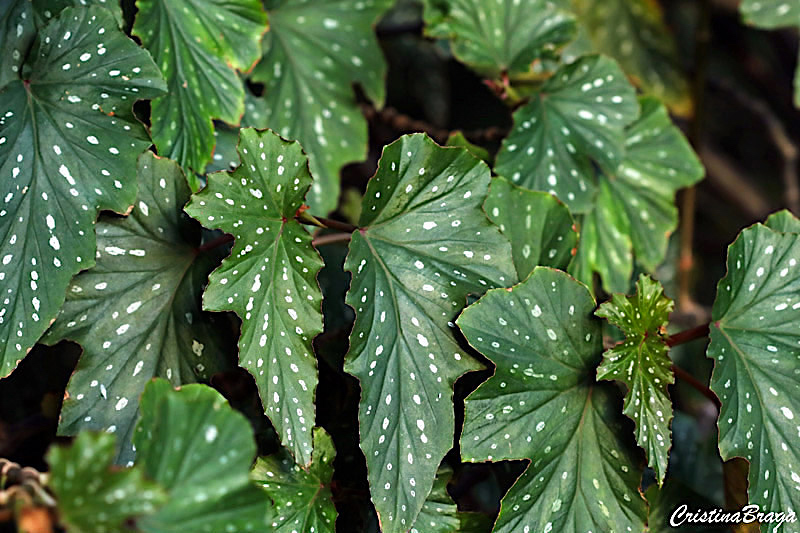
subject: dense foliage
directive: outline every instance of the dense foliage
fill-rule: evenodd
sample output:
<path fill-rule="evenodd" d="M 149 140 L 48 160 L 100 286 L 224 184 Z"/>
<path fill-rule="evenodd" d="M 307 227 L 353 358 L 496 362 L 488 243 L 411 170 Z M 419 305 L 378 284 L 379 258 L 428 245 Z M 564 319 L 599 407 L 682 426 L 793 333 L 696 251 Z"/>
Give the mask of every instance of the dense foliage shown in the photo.
<path fill-rule="evenodd" d="M 706 170 L 673 116 L 687 118 L 696 144 L 705 66 L 695 65 L 694 87 L 680 67 L 679 46 L 655 3 L 648 0 L 266 0 L 6 1 L 0 7 L 0 389 L 20 390 L 16 380 L 62 381 L 47 409 L 58 422 L 58 438 L 45 454 L 45 475 L 0 462 L 0 520 L 34 533 L 33 517 L 63 531 L 489 532 L 669 531 L 668 516 L 684 501 L 694 510 L 755 504 L 785 518 L 800 510 L 800 221 L 786 209 L 742 230 L 729 247 L 709 318 L 689 297 L 694 203 L 682 204 L 681 240 L 669 238 L 679 225 L 676 192 L 700 183 Z M 446 60 L 491 103 L 474 110 L 476 128 L 461 133 L 384 109 L 392 84 L 390 65 L 418 60 L 409 83 L 428 106 L 442 99 L 420 65 Z M 796 1 L 743 1 L 743 20 L 765 28 L 800 27 Z M 683 344 L 704 337 L 714 373 L 681 359 Z M 377 23 L 415 41 L 393 47 L 375 36 Z M 713 430 L 706 442 L 694 437 L 692 413 Z M 366 180 L 353 179 L 353 162 L 364 161 Z M 771 531 L 779 517 L 762 516 L 762 531 Z M 701 462 L 721 470 L 702 481 Z M 800 531 L 791 521 L 781 531 Z"/>

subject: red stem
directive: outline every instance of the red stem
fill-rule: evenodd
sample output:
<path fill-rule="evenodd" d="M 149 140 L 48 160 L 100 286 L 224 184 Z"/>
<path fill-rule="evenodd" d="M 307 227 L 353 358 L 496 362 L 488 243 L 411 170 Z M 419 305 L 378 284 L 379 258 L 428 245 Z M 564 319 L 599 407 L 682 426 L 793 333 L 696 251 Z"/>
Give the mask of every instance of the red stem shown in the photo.
<path fill-rule="evenodd" d="M 673 364 L 672 369 L 676 377 L 689 385 L 713 402 L 719 412 L 721 405 L 720 400 L 712 390 L 706 385 L 695 378 L 685 370 Z"/>
<path fill-rule="evenodd" d="M 671 347 L 698 339 L 706 337 L 709 335 L 709 324 L 707 323 L 675 334 L 667 338 L 666 344 Z"/>
<path fill-rule="evenodd" d="M 312 240 L 312 245 L 316 247 L 323 245 L 340 242 L 349 242 L 351 239 L 351 233 L 334 233 L 332 234 L 328 234 L 317 237 Z"/>

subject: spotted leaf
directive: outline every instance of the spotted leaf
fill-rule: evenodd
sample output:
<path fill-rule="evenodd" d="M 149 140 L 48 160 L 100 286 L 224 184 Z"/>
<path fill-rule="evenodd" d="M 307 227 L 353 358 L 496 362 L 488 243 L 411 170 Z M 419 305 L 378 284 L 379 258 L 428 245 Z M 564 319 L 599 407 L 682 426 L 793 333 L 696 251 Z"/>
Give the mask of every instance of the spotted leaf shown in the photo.
<path fill-rule="evenodd" d="M 252 126 L 271 128 L 284 137 L 300 141 L 308 154 L 311 170 L 315 180 L 307 201 L 314 213 L 324 214 L 336 207 L 339 194 L 339 170 L 347 163 L 365 159 L 367 152 L 367 124 L 356 101 L 352 86 L 354 82 L 360 84 L 366 95 L 380 108 L 383 104 L 386 67 L 372 27 L 381 14 L 392 5 L 392 0 L 268 0 L 266 4 L 270 22 L 270 30 L 265 36 L 263 44 L 264 56 L 253 72 L 252 80 L 266 84 L 264 98 L 254 101 L 265 118 Z"/>
<path fill-rule="evenodd" d="M 637 454 L 627 439 L 613 386 L 594 383 L 593 374 L 603 349 L 600 321 L 593 316 L 595 303 L 585 287 L 562 272 L 538 266 L 527 280 L 509 290 L 493 290 L 463 312 L 457 322 L 468 342 L 496 364 L 495 374 L 466 399 L 464 429 L 461 440 L 462 457 L 469 461 L 530 460 L 528 467 L 503 499 L 494 532 L 522 533 L 572 531 L 645 531 L 646 504 L 638 491 L 641 477 Z"/>
<path fill-rule="evenodd" d="M 800 5 L 794 0 L 743 0 L 740 5 L 740 11 L 745 21 L 754 26 L 767 29 L 772 29 L 784 27 L 800 27 Z M 796 70 L 794 83 L 795 87 L 795 105 L 800 108 L 800 65 Z"/>
<path fill-rule="evenodd" d="M 121 6 L 119 0 L 32 0 L 32 4 L 35 18 L 40 26 L 44 25 L 51 19 L 59 14 L 65 7 L 75 7 L 91 5 L 103 6 L 111 12 L 119 27 L 123 28 L 123 16 Z"/>
<path fill-rule="evenodd" d="M 719 418 L 719 447 L 723 461 L 738 456 L 749 460 L 749 502 L 760 505 L 762 509 L 789 511 L 800 509 L 800 454 L 794 444 L 800 429 L 800 333 L 797 326 L 800 320 L 800 239 L 795 233 L 782 233 L 757 224 L 742 231 L 728 250 L 727 274 L 719 283 L 712 313 L 711 340 L 707 354 L 716 361 L 710 384 L 722 403 Z"/>
<path fill-rule="evenodd" d="M 314 395 L 317 383 L 316 361 L 312 348 L 312 339 L 322 331 L 321 292 L 316 278 L 323 262 L 311 244 L 311 236 L 294 218 L 311 184 L 307 158 L 298 143 L 284 141 L 273 132 L 241 129 L 238 148 L 241 164 L 235 171 L 210 174 L 206 188 L 194 196 L 185 210 L 208 227 L 218 228 L 234 235 L 235 243 L 232 253 L 211 276 L 202 302 L 207 310 L 234 310 L 243 320 L 239 346 L 239 362 L 254 375 L 264 407 L 285 445 L 300 464 L 305 465 L 311 462 L 312 442 L 311 430 L 315 421 Z"/>
<path fill-rule="evenodd" d="M 18 80 L 20 75 L 20 69 L 30 47 L 36 35 L 32 5 L 29 0 L 11 0 L 4 2 L 2 13 L 0 13 L 0 50 L 5 51 L 0 57 L 0 90 L 9 83 Z"/>
<path fill-rule="evenodd" d="M 595 50 L 608 55 L 617 60 L 625 72 L 647 93 L 662 99 L 672 111 L 682 115 L 691 114 L 692 102 L 686 77 L 682 71 L 676 41 L 665 23 L 659 3 L 653 0 L 572 0 L 571 3 Z"/>
<path fill-rule="evenodd" d="M 109 10 L 98 7 L 66 9 L 37 34 L 22 69 L 26 82 L 19 78 L 7 84 L 0 93 L 0 208 L 0 280 L 3 284 L 4 299 L 0 308 L 0 377 L 9 374 L 57 315 L 72 275 L 93 265 L 95 252 L 94 222 L 99 209 L 126 212 L 136 197 L 135 159 L 151 143 L 141 124 L 131 117 L 133 101 L 162 94 L 164 85 L 149 55 L 120 31 Z"/>
<path fill-rule="evenodd" d="M 519 279 L 525 279 L 537 265 L 550 266 L 564 270 L 570 262 L 578 239 L 573 220 L 566 206 L 552 195 L 539 191 L 531 191 L 514 185 L 499 176 L 493 180 L 484 208 L 489 217 L 511 241 L 513 258 Z"/>
<path fill-rule="evenodd" d="M 573 213 L 584 213 L 590 210 L 595 189 L 595 174 L 593 162 L 609 171 L 614 171 L 624 157 L 624 127 L 637 118 L 639 109 L 634 90 L 615 62 L 602 56 L 585 56 L 572 63 L 562 67 L 532 96 L 531 101 L 514 114 L 514 127 L 498 153 L 495 171 L 515 183 L 530 189 L 551 192 L 567 204 Z"/>
<path fill-rule="evenodd" d="M 591 287 L 592 274 L 598 271 L 603 281 L 603 287 L 610 292 L 624 292 L 628 290 L 633 266 L 633 256 L 647 271 L 653 271 L 665 257 L 668 237 L 677 225 L 677 210 L 674 204 L 676 190 L 698 183 L 704 173 L 703 167 L 682 134 L 672 123 L 664 106 L 653 98 L 642 98 L 640 102 L 642 111 L 640 118 L 626 129 L 625 157 L 615 172 L 603 172 L 598 175 L 598 191 L 591 211 L 581 218 L 581 239 L 575 260 L 570 268 L 570 272 Z"/>
<path fill-rule="evenodd" d="M 453 473 L 451 469 L 442 467 L 437 473 L 431 492 L 425 502 L 414 524 L 409 533 L 453 533 L 461 531 L 462 516 L 460 516 L 456 505 L 448 493 L 447 488 Z"/>
<path fill-rule="evenodd" d="M 83 432 L 67 447 L 52 447 L 47 455 L 50 470 L 47 484 L 57 498 L 59 517 L 68 530 L 86 533 L 99 533 L 111 531 L 124 531 L 126 521 L 154 512 L 164 499 L 164 494 L 158 486 L 144 479 L 141 470 L 114 470 L 112 465 L 116 452 L 115 436 L 104 433 Z"/>
<path fill-rule="evenodd" d="M 266 29 L 266 17 L 258 0 L 137 0 L 138 11 L 133 31 L 152 54 L 169 84 L 169 93 L 152 103 L 152 135 L 159 153 L 175 160 L 184 168 L 202 172 L 211 157 L 214 144 L 212 119 L 216 118 L 233 125 L 238 124 L 244 111 L 244 88 L 235 70 L 248 70 L 258 60 L 261 35 Z M 199 190 L 199 182 L 193 174 L 189 174 L 191 189 Z"/>
<path fill-rule="evenodd" d="M 131 462 L 134 454 L 131 444 L 138 411 L 138 400 L 147 382 L 155 376 L 166 377 L 174 386 L 208 380 L 213 373 L 229 368 L 228 351 L 220 332 L 224 326 L 212 315 L 201 310 L 200 295 L 208 274 L 218 262 L 213 253 L 197 254 L 201 227 L 180 212 L 189 195 L 189 190 L 182 172 L 175 162 L 145 152 L 138 161 L 139 193 L 136 204 L 129 217 L 102 217 L 97 225 L 98 247 L 95 267 L 76 276 L 70 285 L 64 307 L 44 339 L 49 344 L 67 338 L 80 343 L 84 351 L 66 389 L 68 397 L 61 413 L 59 430 L 63 434 L 72 435 L 83 429 L 95 429 L 118 433 L 121 437 L 118 462 Z"/>
<path fill-rule="evenodd" d="M 220 394 L 205 385 L 187 385 L 176 391 L 166 380 L 157 379 L 147 384 L 141 400 L 142 416 L 136 428 L 135 442 L 138 451 L 136 467 L 141 468 L 149 478 L 160 484 L 168 494 L 168 501 L 153 514 L 138 520 L 137 527 L 146 533 L 201 531 L 266 531 L 271 512 L 269 498 L 249 477 L 250 466 L 256 453 L 256 446 L 250 425 L 245 417 L 231 408 Z"/>
<path fill-rule="evenodd" d="M 499 0 L 491 3 L 480 0 L 428 0 L 425 11 L 426 33 L 434 37 L 449 38 L 453 54 L 461 61 L 482 74 L 495 77 L 503 73 L 524 73 L 529 71 L 532 63 L 535 59 L 553 54 L 554 49 L 569 42 L 575 35 L 575 21 L 573 16 L 546 0 Z"/>
<path fill-rule="evenodd" d="M 511 285 L 516 279 L 509 244 L 481 210 L 490 180 L 489 168 L 462 148 L 441 148 L 423 134 L 405 136 L 385 148 L 376 174 L 368 183 L 359 224 L 361 230 L 354 233 L 344 268 L 354 275 L 345 301 L 357 312 L 344 369 L 360 379 L 362 391 L 359 409 L 360 445 L 366 457 L 371 492 L 384 532 L 406 531 L 412 526 L 432 487 L 436 470 L 445 454 L 453 445 L 454 419 L 452 400 L 454 380 L 479 366 L 457 343 L 451 322 L 466 303 L 467 294 L 480 294 L 490 287 Z"/>
<path fill-rule="evenodd" d="M 622 410 L 636 425 L 635 433 L 638 445 L 646 451 L 650 466 L 654 469 L 659 486 L 663 483 L 668 464 L 668 455 L 671 444 L 672 403 L 666 387 L 675 382 L 664 333 L 674 303 L 664 295 L 661 284 L 642 274 L 637 284 L 636 294 L 632 296 L 614 294 L 610 301 L 601 305 L 596 313 L 623 331 L 626 337 L 623 342 L 605 352 L 603 360 L 597 371 L 597 380 L 621 381 L 628 389 Z"/>
<path fill-rule="evenodd" d="M 335 452 L 331 437 L 321 428 L 314 428 L 314 448 L 312 461 L 308 471 L 304 470 L 294 462 L 290 454 L 283 451 L 271 456 L 259 459 L 251 474 L 252 478 L 263 487 L 272 500 L 275 510 L 275 519 L 270 530 L 279 533 L 305 532 L 326 533 L 334 533 L 337 513 L 332 500 L 331 485 Z"/>

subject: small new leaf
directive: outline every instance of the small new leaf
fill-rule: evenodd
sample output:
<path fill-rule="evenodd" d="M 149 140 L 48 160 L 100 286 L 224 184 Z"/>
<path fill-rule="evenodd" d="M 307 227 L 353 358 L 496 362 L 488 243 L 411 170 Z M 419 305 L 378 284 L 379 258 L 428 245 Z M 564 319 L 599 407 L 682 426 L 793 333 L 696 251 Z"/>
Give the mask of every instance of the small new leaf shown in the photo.
<path fill-rule="evenodd" d="M 310 532 L 321 533 L 334 533 L 337 513 L 332 500 L 331 484 L 335 451 L 332 439 L 322 428 L 315 428 L 312 461 L 307 472 L 300 467 L 285 450 L 268 457 L 259 459 L 250 475 L 265 491 L 273 501 L 275 520 L 270 531 L 277 533 Z"/>
<path fill-rule="evenodd" d="M 645 450 L 651 467 L 655 470 L 659 486 L 663 483 L 668 464 L 668 455 L 671 444 L 670 422 L 672 418 L 672 404 L 666 387 L 675 381 L 664 333 L 674 303 L 664 295 L 661 284 L 642 274 L 636 284 L 636 293 L 631 296 L 614 294 L 609 302 L 602 304 L 595 314 L 621 329 L 626 337 L 625 341 L 606 351 L 602 362 L 597 371 L 597 380 L 620 381 L 626 385 L 628 390 L 624 401 L 623 412 L 636 423 L 635 435 L 639 446 Z"/>

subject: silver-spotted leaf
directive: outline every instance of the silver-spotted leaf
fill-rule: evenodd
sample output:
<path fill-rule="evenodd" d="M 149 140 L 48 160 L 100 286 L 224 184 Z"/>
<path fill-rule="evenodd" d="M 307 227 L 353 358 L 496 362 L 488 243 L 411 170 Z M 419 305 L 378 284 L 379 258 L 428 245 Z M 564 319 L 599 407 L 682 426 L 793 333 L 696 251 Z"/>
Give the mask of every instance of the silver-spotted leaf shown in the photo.
<path fill-rule="evenodd" d="M 800 454 L 795 444 L 800 427 L 800 311 L 800 237 L 794 233 L 783 233 L 758 224 L 742 231 L 728 250 L 727 274 L 719 283 L 712 313 L 711 341 L 706 354 L 715 361 L 710 387 L 722 401 L 719 419 L 719 447 L 722 458 L 743 457 L 749 461 L 749 502 L 768 510 L 784 511 L 800 509 Z M 761 531 L 770 529 L 766 523 Z"/>
<path fill-rule="evenodd" d="M 141 468 L 149 478 L 157 482 L 167 493 L 168 501 L 153 514 L 138 520 L 137 527 L 146 533 L 182 533 L 190 531 L 216 532 L 266 531 L 271 509 L 269 498 L 249 477 L 249 470 L 256 452 L 256 446 L 250 424 L 244 416 L 231 408 L 219 393 L 205 385 L 192 384 L 175 391 L 166 380 L 158 379 L 149 382 L 141 399 L 142 416 L 136 428 L 137 468 Z"/>
<path fill-rule="evenodd" d="M 447 486 L 453 474 L 451 469 L 444 467 L 438 471 L 431 491 L 409 533 L 455 533 L 461 531 L 461 525 L 462 518 L 459 514 L 457 506 L 447 491 Z"/>
<path fill-rule="evenodd" d="M 502 145 L 497 157 L 495 171 L 515 183 L 530 189 L 546 191 L 556 195 L 569 206 L 573 213 L 584 213 L 590 210 L 595 190 L 595 172 L 593 162 L 602 168 L 614 172 L 624 156 L 624 128 L 638 117 L 639 108 L 634 89 L 616 63 L 611 59 L 600 56 L 585 56 L 560 68 L 532 97 L 530 102 L 515 112 L 513 129 Z"/>
<path fill-rule="evenodd" d="M 800 4 L 795 0 L 743 0 L 740 5 L 741 14 L 746 22 L 755 26 L 767 29 L 772 29 L 784 27 L 800 27 Z M 800 108 L 800 58 L 795 74 L 795 105 Z"/>
<path fill-rule="evenodd" d="M 93 265 L 95 252 L 94 221 L 99 210 L 127 211 L 136 198 L 136 157 L 151 144 L 143 127 L 132 116 L 133 101 L 162 94 L 164 85 L 149 55 L 123 34 L 109 11 L 96 6 L 88 8 L 66 8 L 37 35 L 20 73 L 27 81 L 17 78 L 0 91 L 0 195 L 4 199 L 0 212 L 0 276 L 5 294 L 0 310 L 0 377 L 10 373 L 55 317 L 64 300 L 67 285 L 74 274 Z"/>
<path fill-rule="evenodd" d="M 595 304 L 587 288 L 560 271 L 538 266 L 527 280 L 509 290 L 493 290 L 463 312 L 457 322 L 468 342 L 496 364 L 495 374 L 466 399 L 464 429 L 461 440 L 462 457 L 469 461 L 529 459 L 530 465 L 505 496 L 493 531 L 506 533 L 580 531 L 644 531 L 646 504 L 638 491 L 641 475 L 637 454 L 626 436 L 613 386 L 594 383 L 593 375 L 602 351 L 601 322 L 593 316 Z"/>
<path fill-rule="evenodd" d="M 100 533 L 124 531 L 126 521 L 154 512 L 165 499 L 163 491 L 155 484 L 145 479 L 140 469 L 114 470 L 112 466 L 116 451 L 115 436 L 107 433 L 81 432 L 69 447 L 52 447 L 46 457 L 50 468 L 47 485 L 56 496 L 60 520 L 71 531 L 83 533 Z"/>
<path fill-rule="evenodd" d="M 314 395 L 317 383 L 316 361 L 312 348 L 312 339 L 322 331 L 321 292 L 316 278 L 323 262 L 311 244 L 311 236 L 294 217 L 300 207 L 311 184 L 307 158 L 298 143 L 285 141 L 273 132 L 241 129 L 238 148 L 241 164 L 235 171 L 210 174 L 206 188 L 192 197 L 185 210 L 205 225 L 231 233 L 236 238 L 232 253 L 211 276 L 202 302 L 206 309 L 217 311 L 234 310 L 243 320 L 239 346 L 239 361 L 255 378 L 264 407 L 285 445 L 300 464 L 305 465 L 311 462 L 312 442 L 311 430 L 315 420 Z"/>
<path fill-rule="evenodd" d="M 67 387 L 67 398 L 61 413 L 59 432 L 71 436 L 84 429 L 96 429 L 116 433 L 120 436 L 117 462 L 133 461 L 132 436 L 138 413 L 138 401 L 146 383 L 155 376 L 167 378 L 174 386 L 208 380 L 213 373 L 230 368 L 228 348 L 219 339 L 225 324 L 219 325 L 214 316 L 201 310 L 200 296 L 208 275 L 217 263 L 212 253 L 197 254 L 202 228 L 182 213 L 181 208 L 189 197 L 189 190 L 182 172 L 175 162 L 145 152 L 138 160 L 139 195 L 131 214 L 126 217 L 102 217 L 97 225 L 97 265 L 77 276 L 71 282 L 64 307 L 44 339 L 49 344 L 67 338 L 82 344 L 83 353 Z"/>
<path fill-rule="evenodd" d="M 597 175 L 599 190 L 593 202 L 593 209 L 581 219 L 581 239 L 575 260 L 570 268 L 570 272 L 591 287 L 592 272 L 600 272 L 604 288 L 610 292 L 624 292 L 628 290 L 634 257 L 648 272 L 653 270 L 664 260 L 669 235 L 677 225 L 677 210 L 674 204 L 675 193 L 678 189 L 696 184 L 703 176 L 705 170 L 680 131 L 671 121 L 665 107 L 655 98 L 647 97 L 640 99 L 642 112 L 640 118 L 626 129 L 625 158 L 614 172 L 602 172 Z"/>
<path fill-rule="evenodd" d="M 566 206 L 556 198 L 550 194 L 539 191 L 532 191 L 513 185 L 502 177 L 493 179 L 484 208 L 489 217 L 511 241 L 514 264 L 519 278 L 524 280 L 537 265 L 549 266 L 565 270 L 572 258 L 573 251 L 577 244 L 578 236 L 574 226 L 574 222 Z"/>
<path fill-rule="evenodd" d="M 219 119 L 233 125 L 238 124 L 244 111 L 244 87 L 235 70 L 249 70 L 259 57 L 261 36 L 266 29 L 266 17 L 259 0 L 137 0 L 138 12 L 133 30 L 153 56 L 168 82 L 170 92 L 152 103 L 152 136 L 160 154 L 174 159 L 184 168 L 202 172 L 210 159 L 214 145 L 212 119 Z M 191 189 L 199 190 L 199 181 L 189 173 Z"/>
<path fill-rule="evenodd" d="M 662 484 L 667 471 L 669 450 L 672 442 L 670 426 L 673 410 L 667 387 L 675 381 L 664 333 L 674 303 L 665 296 L 661 284 L 642 274 L 637 283 L 635 295 L 629 296 L 614 294 L 610 300 L 599 307 L 595 315 L 605 318 L 625 334 L 625 340 L 604 353 L 603 361 L 597 370 L 597 380 L 621 381 L 628 388 L 622 411 L 636 423 L 635 436 L 640 447 L 645 450 L 650 466 L 654 469 L 658 483 Z"/>
<path fill-rule="evenodd" d="M 688 83 L 682 70 L 676 42 L 665 23 L 660 5 L 655 0 L 572 0 L 571 3 L 595 50 L 617 59 L 623 69 L 645 92 L 661 99 L 677 114 L 686 115 L 692 113 L 692 103 Z"/>
<path fill-rule="evenodd" d="M 64 8 L 71 7 L 78 7 L 90 5 L 95 5 L 104 7 L 111 12 L 119 27 L 123 28 L 123 15 L 121 6 L 119 0 L 32 0 L 32 4 L 34 13 L 38 26 L 45 26 L 49 20 L 58 15 Z"/>
<path fill-rule="evenodd" d="M 484 75 L 496 77 L 503 73 L 515 74 L 528 72 L 533 61 L 543 56 L 552 55 L 556 48 L 569 42 L 575 35 L 575 21 L 573 16 L 547 0 L 499 0 L 492 2 L 481 0 L 427 0 L 425 9 L 426 33 L 431 36 L 450 39 L 452 52 L 459 60 Z"/>
<path fill-rule="evenodd" d="M 250 476 L 265 490 L 273 502 L 275 519 L 270 530 L 276 533 L 310 532 L 321 533 L 334 533 L 337 513 L 332 500 L 331 484 L 335 451 L 331 437 L 321 428 L 314 428 L 314 448 L 312 461 L 307 472 L 296 464 L 289 453 L 282 451 L 277 454 L 264 458 L 259 458 Z"/>
<path fill-rule="evenodd" d="M 0 90 L 12 81 L 19 80 L 20 69 L 36 34 L 32 5 L 29 0 L 8 0 L 3 3 L 3 8 L 0 14 L 0 49 L 4 52 L 0 57 Z"/>
<path fill-rule="evenodd" d="M 362 449 L 366 457 L 372 498 L 385 533 L 410 529 L 433 485 L 436 470 L 445 454 L 453 446 L 454 418 L 452 399 L 455 379 L 479 366 L 456 342 L 453 320 L 466 303 L 467 294 L 481 294 L 490 287 L 511 285 L 516 279 L 509 244 L 481 209 L 491 177 L 487 166 L 462 148 L 441 148 L 423 134 L 405 136 L 385 148 L 376 175 L 369 181 L 359 223 L 360 231 L 354 232 L 345 266 L 353 275 L 346 301 L 357 313 L 344 368 L 360 380 L 362 391 L 359 410 Z"/>
<path fill-rule="evenodd" d="M 312 173 L 316 177 L 307 201 L 313 212 L 323 215 L 335 208 L 339 194 L 339 170 L 348 162 L 364 160 L 367 154 L 367 126 L 352 89 L 353 82 L 359 83 L 367 96 L 380 108 L 383 104 L 386 67 L 372 27 L 381 14 L 392 5 L 391 0 L 269 0 L 266 4 L 270 22 L 270 31 L 265 35 L 263 45 L 264 56 L 253 72 L 252 80 L 266 84 L 264 97 L 254 101 L 265 116 L 263 120 L 250 125 L 271 128 L 286 138 L 299 140 L 308 154 Z"/>

